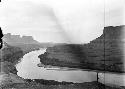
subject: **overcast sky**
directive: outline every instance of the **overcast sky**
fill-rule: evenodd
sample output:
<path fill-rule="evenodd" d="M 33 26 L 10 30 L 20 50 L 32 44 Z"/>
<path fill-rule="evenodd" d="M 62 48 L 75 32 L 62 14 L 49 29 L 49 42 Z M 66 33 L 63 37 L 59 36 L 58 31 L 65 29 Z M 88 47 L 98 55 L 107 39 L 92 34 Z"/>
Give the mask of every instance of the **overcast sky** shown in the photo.
<path fill-rule="evenodd" d="M 81 43 L 86 43 L 100 36 L 102 33 L 104 26 L 114 26 L 123 25 L 125 24 L 124 20 L 125 10 L 124 6 L 125 4 L 125 0 L 2 0 L 0 8 L 0 26 L 1 26 L 4 33 L 8 33 L 24 35 L 31 35 L 37 40 L 41 42 L 54 42 Z M 105 13 L 104 10 L 104 2 L 105 4 Z M 104 15 L 105 17 L 105 25 L 104 22 Z"/>

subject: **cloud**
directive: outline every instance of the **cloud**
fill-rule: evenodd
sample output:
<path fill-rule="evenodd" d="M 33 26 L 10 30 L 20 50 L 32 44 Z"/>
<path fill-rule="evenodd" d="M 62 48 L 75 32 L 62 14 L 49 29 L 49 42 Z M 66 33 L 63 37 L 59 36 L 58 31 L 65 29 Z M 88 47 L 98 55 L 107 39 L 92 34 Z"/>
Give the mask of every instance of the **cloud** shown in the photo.
<path fill-rule="evenodd" d="M 53 20 L 52 9 L 48 7 L 47 7 L 44 5 L 40 5 L 34 4 L 31 2 L 15 2 L 15 4 L 12 4 L 11 6 L 11 4 L 3 6 L 5 8 L 3 8 L 1 13 L 0 14 L 2 21 L 3 24 L 5 24 L 10 27 L 15 28 L 23 28 L 38 27 L 38 28 L 41 27 L 48 27 L 52 26 L 56 24 Z"/>
<path fill-rule="evenodd" d="M 45 41 L 49 41 L 50 38 L 50 41 L 59 42 L 70 42 L 67 40 L 69 40 L 63 29 L 60 24 L 57 17 L 56 16 L 52 8 L 49 7 L 43 4 L 38 4 L 26 1 L 20 1 L 16 2 L 12 3 L 14 4 L 9 3 L 7 6 L 7 3 L 5 8 L 5 4 L 1 9 L 0 16 L 0 23 L 4 30 L 6 30 L 3 32 L 10 32 L 16 34 L 25 34 L 32 35 L 37 39 Z M 44 38 L 46 38 L 48 40 L 42 39 Z M 44 35 L 44 37 L 43 36 L 43 34 L 46 34 L 48 35 Z M 38 34 L 39 36 L 39 37 L 37 36 Z"/>

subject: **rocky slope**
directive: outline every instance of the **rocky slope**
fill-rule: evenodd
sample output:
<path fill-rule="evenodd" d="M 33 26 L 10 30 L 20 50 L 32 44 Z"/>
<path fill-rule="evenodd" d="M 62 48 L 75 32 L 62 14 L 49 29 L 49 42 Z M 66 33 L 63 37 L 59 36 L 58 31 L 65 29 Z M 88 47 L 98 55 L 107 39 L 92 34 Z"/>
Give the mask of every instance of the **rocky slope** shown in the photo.
<path fill-rule="evenodd" d="M 7 73 L 12 73 L 16 74 L 17 70 L 16 72 L 16 69 L 14 65 L 17 63 L 19 62 L 17 61 L 21 60 L 19 59 L 23 57 L 23 52 L 20 48 L 12 46 L 9 45 L 4 43 L 4 48 L 1 49 L 1 55 L 0 56 L 1 68 L 2 66 L 1 71 Z"/>
<path fill-rule="evenodd" d="M 114 27 L 112 26 L 108 26 L 110 27 L 105 27 L 103 31 L 103 34 L 99 37 L 87 44 L 71 44 L 59 45 L 52 47 L 47 48 L 47 49 L 46 53 L 43 54 L 38 57 L 40 58 L 42 63 L 46 65 L 67 66 L 68 67 L 82 68 L 83 70 L 84 68 L 98 70 L 106 71 L 117 72 L 124 72 L 123 65 L 123 57 L 124 57 L 123 53 L 124 39 L 123 35 L 125 27 L 125 26 L 118 26 Z"/>
<path fill-rule="evenodd" d="M 0 70 L 1 68 L 0 73 L 0 87 L 3 86 L 5 86 L 9 84 L 18 83 L 25 83 L 24 79 L 19 77 L 18 75 L 17 77 L 17 71 L 15 66 L 16 62 L 17 64 L 18 62 L 23 55 L 23 52 L 20 48 L 16 47 L 10 46 L 6 43 L 4 43 L 4 45 L 2 49 L 0 51 L 1 51 L 0 60 Z"/>

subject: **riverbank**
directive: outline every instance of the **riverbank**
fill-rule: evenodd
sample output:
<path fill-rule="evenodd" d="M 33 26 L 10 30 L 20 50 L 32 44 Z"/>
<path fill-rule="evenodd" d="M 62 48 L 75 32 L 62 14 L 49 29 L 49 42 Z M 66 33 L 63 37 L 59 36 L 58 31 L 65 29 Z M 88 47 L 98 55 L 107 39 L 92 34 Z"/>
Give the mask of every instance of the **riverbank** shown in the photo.
<path fill-rule="evenodd" d="M 0 89 L 125 89 L 125 87 L 114 86 L 112 85 L 108 86 L 101 83 L 95 81 L 91 82 L 78 83 L 66 82 L 60 82 L 52 80 L 36 79 L 33 80 L 29 79 L 24 79 L 14 74 L 10 73 L 8 74 L 4 73 L 0 73 Z"/>
<path fill-rule="evenodd" d="M 115 72 L 109 71 L 105 71 L 101 70 L 103 71 L 99 70 L 87 69 L 74 68 L 66 67 L 57 66 L 47 65 L 42 64 L 44 63 L 40 63 L 36 65 L 39 67 L 43 67 L 47 69 L 47 70 L 51 70 L 62 71 L 75 71 L 73 70 L 80 71 L 90 71 L 100 73 L 104 73 L 115 74 L 124 75 L 125 73 L 123 72 Z"/>
<path fill-rule="evenodd" d="M 69 83 L 65 84 L 67 83 L 63 84 L 64 83 L 60 84 L 56 84 L 50 83 L 52 84 L 39 83 L 35 81 L 29 81 L 31 82 L 21 83 L 17 83 L 9 84 L 4 86 L 0 86 L 0 88 L 5 89 L 125 89 L 125 87 L 111 86 L 107 86 L 103 84 L 99 83 L 95 81 L 91 82 L 80 83 L 76 83 L 68 84 Z M 41 80 L 43 81 L 50 82 L 49 80 Z"/>

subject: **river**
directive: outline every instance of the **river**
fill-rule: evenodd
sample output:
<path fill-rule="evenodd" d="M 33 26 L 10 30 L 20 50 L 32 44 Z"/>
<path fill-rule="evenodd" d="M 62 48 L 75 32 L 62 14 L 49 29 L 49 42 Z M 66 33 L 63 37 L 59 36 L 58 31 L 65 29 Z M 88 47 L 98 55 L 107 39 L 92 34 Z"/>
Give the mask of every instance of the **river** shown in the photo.
<path fill-rule="evenodd" d="M 46 49 L 44 48 L 42 48 L 42 49 L 30 52 L 24 55 L 20 62 L 16 65 L 16 67 L 18 71 L 17 73 L 18 75 L 19 76 L 25 79 L 39 79 L 54 80 L 58 81 L 62 82 L 60 81 L 75 82 L 81 83 L 83 82 L 87 82 L 96 81 L 97 77 L 96 78 L 97 73 L 93 71 L 89 71 L 77 70 L 66 71 L 60 70 L 61 71 L 53 70 L 47 70 L 47 69 L 43 67 L 39 67 L 36 65 L 40 63 L 40 59 L 38 57 L 39 55 L 44 53 L 45 51 L 46 53 Z M 106 74 L 102 73 L 99 73 L 99 82 L 109 84 L 117 85 L 121 86 L 125 86 L 125 75 L 121 74 L 116 74 L 104 73 Z"/>

